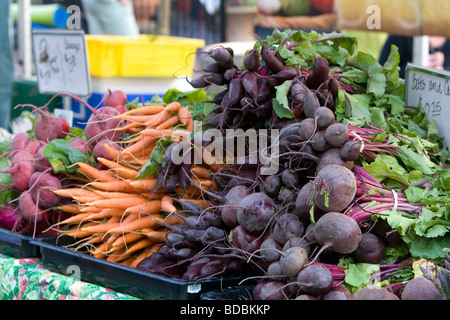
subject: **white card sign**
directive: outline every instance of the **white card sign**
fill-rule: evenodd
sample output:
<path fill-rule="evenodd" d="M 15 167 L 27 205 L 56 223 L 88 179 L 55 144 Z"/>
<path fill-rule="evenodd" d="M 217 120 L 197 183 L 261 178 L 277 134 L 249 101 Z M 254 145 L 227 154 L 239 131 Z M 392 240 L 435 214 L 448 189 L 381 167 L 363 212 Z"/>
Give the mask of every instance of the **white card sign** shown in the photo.
<path fill-rule="evenodd" d="M 39 92 L 43 94 L 55 94 L 63 92 L 69 92 L 81 97 L 87 97 L 91 95 L 91 83 L 89 65 L 87 55 L 87 47 L 84 32 L 77 30 L 37 29 L 33 29 L 33 50 L 35 61 Z"/>
<path fill-rule="evenodd" d="M 426 112 L 429 120 L 433 120 L 438 123 L 439 131 L 439 135 L 445 138 L 446 145 L 449 146 L 450 132 L 449 118 L 450 114 L 450 72 L 442 71 L 417 66 L 409 63 L 406 70 L 406 105 L 412 107 L 421 106 Z"/>

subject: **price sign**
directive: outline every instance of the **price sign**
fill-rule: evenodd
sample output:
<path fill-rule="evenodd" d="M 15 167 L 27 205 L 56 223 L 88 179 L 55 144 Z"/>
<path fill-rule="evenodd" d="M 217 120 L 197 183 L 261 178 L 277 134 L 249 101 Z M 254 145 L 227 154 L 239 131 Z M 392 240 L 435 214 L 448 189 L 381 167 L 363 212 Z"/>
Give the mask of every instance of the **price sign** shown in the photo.
<path fill-rule="evenodd" d="M 420 67 L 409 63 L 406 69 L 406 106 L 421 106 L 426 112 L 429 120 L 433 120 L 438 123 L 439 131 L 439 135 L 445 138 L 446 144 L 449 147 L 450 131 L 449 123 L 450 119 L 450 74 L 449 72 Z"/>
<path fill-rule="evenodd" d="M 91 95 L 91 83 L 84 31 L 74 30 L 38 29 L 33 29 L 33 48 L 39 92 L 43 94 L 55 94 L 63 92 L 69 92 L 81 97 L 87 97 Z"/>

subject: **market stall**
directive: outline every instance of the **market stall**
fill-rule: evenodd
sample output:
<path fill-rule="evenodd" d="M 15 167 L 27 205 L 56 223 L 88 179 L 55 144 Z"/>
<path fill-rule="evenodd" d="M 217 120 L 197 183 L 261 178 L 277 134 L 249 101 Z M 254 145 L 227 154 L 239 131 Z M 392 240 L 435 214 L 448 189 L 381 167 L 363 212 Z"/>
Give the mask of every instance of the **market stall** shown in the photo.
<path fill-rule="evenodd" d="M 67 96 L 91 112 L 84 127 L 75 126 L 44 108 L 37 109 L 32 128 L 2 143 L 1 199 L 0 226 L 9 230 L 0 249 L 33 247 L 35 257 L 26 257 L 31 269 L 45 268 L 44 277 L 51 273 L 69 276 L 67 288 L 78 288 L 80 283 L 70 283 L 74 270 L 81 282 L 96 285 L 97 297 L 184 300 L 218 299 L 255 300 L 448 300 L 450 231 L 448 225 L 449 153 L 445 135 L 440 134 L 439 125 L 419 103 L 407 105 L 408 89 L 414 80 L 399 78 L 399 51 L 393 46 L 388 61 L 382 64 L 371 54 L 359 51 L 356 37 L 344 33 L 275 29 L 271 35 L 251 42 L 241 58 L 225 43 L 195 54 L 203 60 L 201 73 L 185 77 L 187 89 L 170 88 L 148 97 L 135 98 L 120 89 L 126 85 L 118 80 L 118 87 L 104 93 L 97 105 L 68 92 L 59 92 L 55 96 Z M 120 70 L 142 71 L 151 58 L 136 57 Z M 22 265 L 23 261 L 11 258 L 12 253 L 1 252 L 7 264 Z M 118 41 L 124 52 L 135 43 Z M 161 55 L 173 54 L 174 49 L 165 49 Z M 48 293 L 49 298 L 69 293 Z M 39 297 L 34 290 L 28 297 Z M 79 294 L 82 299 L 93 296 Z"/>

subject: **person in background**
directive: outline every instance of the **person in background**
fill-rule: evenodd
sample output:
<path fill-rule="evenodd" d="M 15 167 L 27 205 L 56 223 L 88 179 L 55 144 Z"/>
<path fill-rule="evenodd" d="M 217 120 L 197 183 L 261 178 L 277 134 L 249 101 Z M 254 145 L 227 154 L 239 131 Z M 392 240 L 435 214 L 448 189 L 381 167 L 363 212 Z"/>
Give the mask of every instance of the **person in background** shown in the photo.
<path fill-rule="evenodd" d="M 140 32 L 135 16 L 132 0 L 82 0 L 83 9 L 86 17 L 87 25 L 90 34 L 109 35 L 138 36 Z"/>
<path fill-rule="evenodd" d="M 399 49 L 400 57 L 400 75 L 403 79 L 405 76 L 405 71 L 407 64 L 413 61 L 413 37 L 390 35 L 387 40 L 382 49 L 380 57 L 380 63 L 384 64 L 387 60 L 389 56 L 392 44 L 396 45 Z M 445 37 L 434 36 L 430 36 L 430 46 L 429 67 L 441 70 L 450 70 L 450 39 L 446 39 Z"/>
<path fill-rule="evenodd" d="M 0 3 L 0 16 L 2 17 L 0 20 L 0 128 L 9 129 L 9 125 L 11 114 L 12 93 L 14 81 L 14 67 L 10 33 L 12 29 L 11 24 L 9 10 L 10 12 L 10 0 L 2 0 Z"/>

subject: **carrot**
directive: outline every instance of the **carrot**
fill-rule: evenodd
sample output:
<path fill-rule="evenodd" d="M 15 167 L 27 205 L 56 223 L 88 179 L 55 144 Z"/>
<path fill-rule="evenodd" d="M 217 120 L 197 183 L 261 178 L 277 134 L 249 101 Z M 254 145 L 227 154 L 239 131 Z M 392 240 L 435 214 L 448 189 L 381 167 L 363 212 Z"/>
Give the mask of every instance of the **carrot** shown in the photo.
<path fill-rule="evenodd" d="M 190 112 L 187 107 L 181 107 L 178 111 L 178 115 L 181 123 L 186 126 L 188 122 L 188 120 L 192 118 L 192 116 Z"/>
<path fill-rule="evenodd" d="M 130 207 L 126 208 L 125 212 L 127 215 L 132 214 L 146 213 L 147 214 L 154 214 L 158 213 L 161 209 L 161 201 L 159 200 L 147 200 L 146 202 Z"/>
<path fill-rule="evenodd" d="M 135 241 L 145 237 L 142 233 L 127 233 L 120 236 L 117 236 L 116 240 L 112 243 L 112 247 L 115 248 L 120 248 Z"/>
<path fill-rule="evenodd" d="M 191 172 L 194 177 L 196 177 L 200 179 L 211 179 L 211 174 L 210 170 L 204 167 L 198 166 L 191 168 Z"/>
<path fill-rule="evenodd" d="M 146 114 L 148 115 L 152 114 L 156 114 L 160 112 L 165 110 L 165 107 L 162 105 L 147 105 L 145 106 L 139 107 L 125 112 L 124 114 L 127 115 Z"/>
<path fill-rule="evenodd" d="M 109 182 L 117 180 L 110 172 L 104 170 L 100 170 L 92 166 L 85 163 L 79 162 L 78 164 L 77 162 L 78 168 L 78 172 L 79 172 L 84 175 L 90 179 L 94 181 L 98 181 Z"/>
<path fill-rule="evenodd" d="M 94 198 L 99 197 L 93 191 L 86 188 L 68 188 L 64 189 L 49 189 L 57 195 L 64 198 L 72 198 L 75 196 L 86 197 L 90 197 Z"/>
<path fill-rule="evenodd" d="M 134 123 L 138 123 L 143 126 L 146 122 L 152 118 L 152 116 L 150 115 L 133 115 L 121 114 L 116 116 L 113 118 L 125 120 Z"/>
<path fill-rule="evenodd" d="M 145 190 L 142 192 L 145 192 L 155 190 L 157 182 L 157 179 L 156 179 L 148 178 L 150 179 L 146 179 L 131 181 L 130 184 L 133 188 L 136 188 L 136 190 Z"/>
<path fill-rule="evenodd" d="M 135 256 L 132 256 L 122 261 L 117 262 L 121 265 L 128 267 L 133 263 L 136 258 Z"/>
<path fill-rule="evenodd" d="M 67 213 L 77 214 L 81 213 L 80 208 L 80 206 L 76 204 L 64 204 L 66 205 L 61 205 L 55 208 L 55 209 L 60 210 Z"/>
<path fill-rule="evenodd" d="M 129 193 L 121 192 L 109 192 L 98 190 L 94 190 L 95 193 L 102 197 L 106 199 L 121 198 L 133 198 L 138 199 L 143 198 L 138 194 Z"/>
<path fill-rule="evenodd" d="M 179 118 L 177 115 L 171 117 L 162 123 L 157 126 L 156 129 L 167 129 L 176 126 L 179 122 L 180 119 Z"/>
<path fill-rule="evenodd" d="M 163 196 L 162 200 L 161 201 L 161 210 L 171 213 L 176 212 L 177 210 L 177 208 L 173 205 L 173 201 L 172 197 L 168 196 Z"/>
<path fill-rule="evenodd" d="M 175 101 L 170 103 L 165 107 L 166 112 L 167 111 L 173 113 L 179 111 L 179 109 L 182 107 L 180 103 L 181 102 Z"/>
<path fill-rule="evenodd" d="M 188 119 L 188 120 L 185 126 L 186 126 L 186 130 L 192 133 L 194 132 L 194 122 L 193 118 L 192 118 Z"/>
<path fill-rule="evenodd" d="M 138 155 L 142 155 L 146 148 L 152 145 L 153 144 L 155 144 L 158 139 L 157 137 L 148 136 L 142 135 L 140 140 L 129 146 L 121 151 L 119 155 L 123 156 L 128 155 L 132 155 L 136 156 Z"/>
<path fill-rule="evenodd" d="M 152 239 L 144 238 L 131 245 L 127 250 L 127 253 L 131 253 L 148 247 L 154 244 L 154 241 L 150 240 Z"/>
<path fill-rule="evenodd" d="M 123 126 L 120 126 L 114 129 L 114 130 L 121 131 L 125 131 L 130 130 L 136 128 L 142 127 L 143 125 L 139 123 L 135 122 L 131 122 Z"/>
<path fill-rule="evenodd" d="M 70 224 L 82 222 L 84 220 L 88 218 L 93 214 L 89 212 L 86 213 L 81 213 L 70 217 L 65 219 L 66 220 L 61 221 L 58 223 L 56 224 Z"/>
<path fill-rule="evenodd" d="M 151 120 L 150 118 L 145 124 L 145 126 L 149 128 L 158 126 L 160 124 L 167 120 L 172 116 L 171 112 L 165 110 L 157 114 L 151 116 Z"/>
<path fill-rule="evenodd" d="M 101 233 L 105 233 L 109 232 L 109 230 L 120 226 L 122 224 L 119 222 L 112 222 L 108 221 L 104 223 L 99 223 L 96 225 L 84 227 L 81 228 L 81 231 L 88 233 L 94 234 Z"/>
<path fill-rule="evenodd" d="M 123 180 L 118 180 L 120 181 L 108 182 L 91 182 L 90 185 L 91 186 L 97 189 L 105 191 L 116 192 L 127 192 L 131 193 L 135 192 L 135 188 L 131 186 L 129 181 Z"/>
<path fill-rule="evenodd" d="M 151 230 L 143 234 L 149 239 L 156 243 L 162 243 L 166 242 L 167 235 L 169 232 L 169 230 Z"/>
<path fill-rule="evenodd" d="M 117 173 L 120 176 L 125 179 L 136 179 L 137 175 L 138 175 L 139 171 L 131 168 L 126 167 L 117 163 L 117 162 L 106 159 L 102 157 L 98 157 L 97 160 L 107 167 L 113 172 Z"/>
<path fill-rule="evenodd" d="M 150 127 L 140 132 L 140 135 L 145 136 L 161 139 L 160 138 L 171 136 L 173 129 L 161 129 L 150 128 Z"/>
<path fill-rule="evenodd" d="M 146 258 L 152 255 L 153 253 L 151 250 L 143 249 L 135 258 L 131 264 L 129 264 L 129 267 L 136 268 L 139 263 Z"/>
<path fill-rule="evenodd" d="M 100 208 L 116 208 L 125 209 L 146 203 L 147 199 L 140 197 L 139 199 L 135 198 L 114 198 L 97 200 L 90 203 L 89 204 L 89 205 Z"/>
<path fill-rule="evenodd" d="M 133 232 L 144 228 L 149 228 L 153 227 L 157 225 L 162 221 L 165 220 L 158 214 L 154 214 L 156 215 L 149 215 L 138 219 L 126 224 L 121 224 L 120 226 L 116 226 L 108 230 L 107 232 L 112 234 L 116 233 L 121 234 L 129 232 Z"/>
<path fill-rule="evenodd" d="M 102 243 L 92 251 L 91 250 L 91 255 L 92 255 L 97 258 L 101 258 L 99 259 L 106 257 L 107 245 L 108 245 L 107 242 L 104 242 Z"/>

